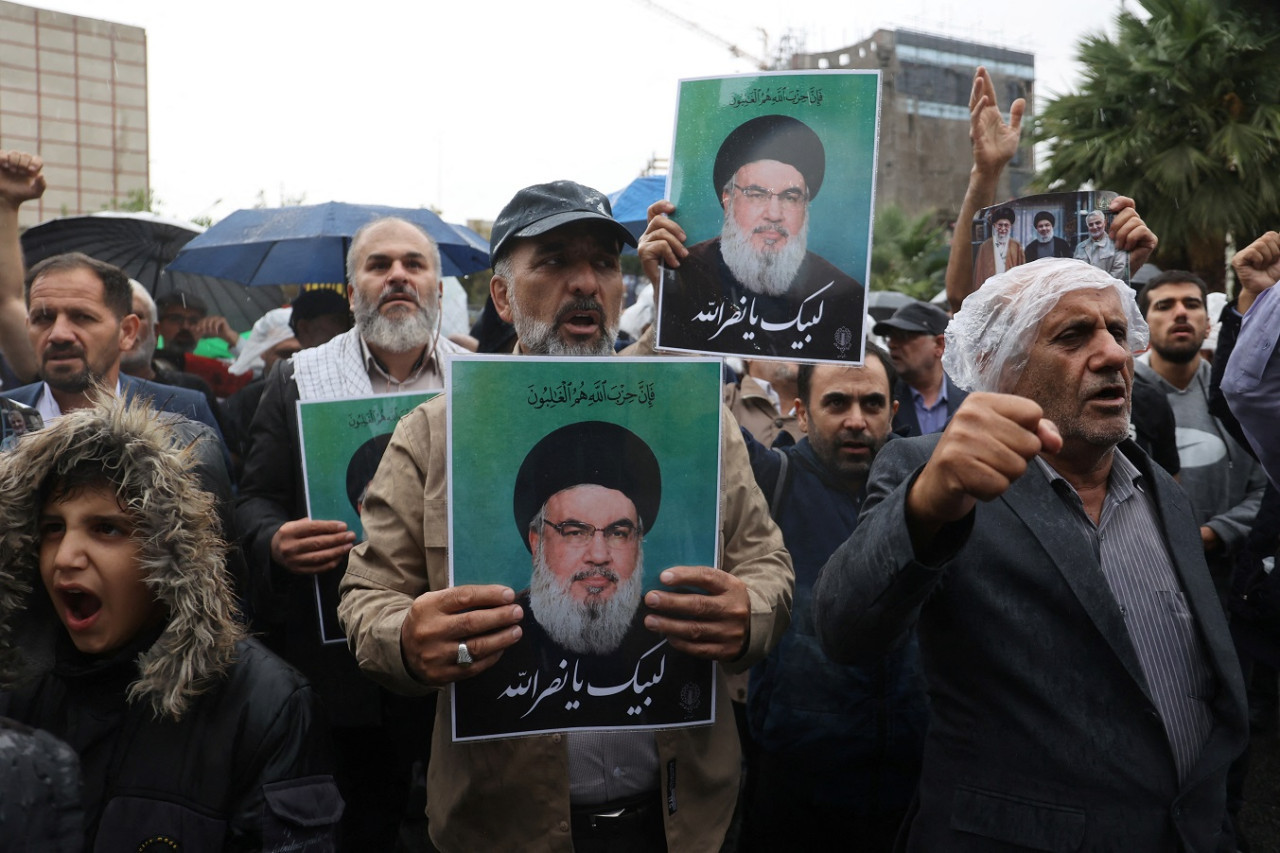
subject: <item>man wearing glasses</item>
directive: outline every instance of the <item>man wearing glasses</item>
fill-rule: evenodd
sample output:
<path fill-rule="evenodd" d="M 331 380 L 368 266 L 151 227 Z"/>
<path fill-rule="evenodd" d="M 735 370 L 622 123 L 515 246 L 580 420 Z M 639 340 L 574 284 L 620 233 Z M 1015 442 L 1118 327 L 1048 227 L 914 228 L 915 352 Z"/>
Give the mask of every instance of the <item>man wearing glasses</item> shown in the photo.
<path fill-rule="evenodd" d="M 713 182 L 725 214 L 720 236 L 695 244 L 664 276 L 662 345 L 682 349 L 723 351 L 744 354 L 829 357 L 828 353 L 810 350 L 827 345 L 837 328 L 860 323 L 864 294 L 859 282 L 808 249 L 809 207 L 821 188 L 825 171 L 825 150 L 817 134 L 803 122 L 789 116 L 767 115 L 751 119 L 734 129 L 719 147 L 713 170 Z"/>

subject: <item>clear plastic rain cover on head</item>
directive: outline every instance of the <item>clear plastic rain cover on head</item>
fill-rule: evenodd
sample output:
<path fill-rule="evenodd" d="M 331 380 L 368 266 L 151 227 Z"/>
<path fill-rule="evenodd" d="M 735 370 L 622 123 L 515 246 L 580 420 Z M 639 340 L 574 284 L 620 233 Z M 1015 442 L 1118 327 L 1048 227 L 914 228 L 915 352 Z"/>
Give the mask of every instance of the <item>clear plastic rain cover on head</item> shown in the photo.
<path fill-rule="evenodd" d="M 1149 331 L 1130 286 L 1081 260 L 1053 258 L 1022 265 L 987 280 L 980 289 L 966 297 L 961 310 L 954 316 L 947 327 L 943 368 L 956 385 L 968 391 L 1007 391 L 1013 387 L 1026 364 L 1040 324 L 1064 294 L 1077 290 L 1113 288 L 1120 298 L 1128 323 L 1127 347 L 1132 352 L 1139 352 L 1148 345 Z"/>

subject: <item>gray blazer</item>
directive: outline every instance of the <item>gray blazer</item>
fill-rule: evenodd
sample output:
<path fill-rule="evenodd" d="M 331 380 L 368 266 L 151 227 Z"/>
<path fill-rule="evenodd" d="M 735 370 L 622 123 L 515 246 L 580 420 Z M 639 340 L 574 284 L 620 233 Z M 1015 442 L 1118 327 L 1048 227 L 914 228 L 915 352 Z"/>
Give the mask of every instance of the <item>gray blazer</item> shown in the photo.
<path fill-rule="evenodd" d="M 1128 440 L 1119 447 L 1142 473 L 1161 520 L 1174 566 L 1215 678 L 1214 727 L 1197 763 L 1179 785 L 1173 754 L 1118 608 L 1088 542 L 1078 533 L 1046 478 L 1031 468 L 1000 498 L 979 505 L 968 517 L 943 529 L 929 565 L 916 560 L 904 520 L 906 492 L 939 440 L 933 435 L 888 443 L 875 460 L 859 527 L 824 567 L 815 591 L 817 629 L 827 654 L 842 662 L 862 661 L 898 644 L 915 624 L 932 705 L 917 802 L 898 846 L 907 851 L 1148 851 L 1181 849 L 1195 853 L 1235 850 L 1226 810 L 1226 772 L 1247 740 L 1246 704 L 1240 670 L 1205 562 L 1190 506 L 1177 484 Z"/>

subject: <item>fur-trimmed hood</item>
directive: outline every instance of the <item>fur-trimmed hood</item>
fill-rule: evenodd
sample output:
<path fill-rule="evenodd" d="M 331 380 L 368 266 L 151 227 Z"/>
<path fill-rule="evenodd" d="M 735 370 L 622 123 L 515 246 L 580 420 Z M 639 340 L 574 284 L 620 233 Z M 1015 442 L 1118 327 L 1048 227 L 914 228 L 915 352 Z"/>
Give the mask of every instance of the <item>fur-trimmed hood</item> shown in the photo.
<path fill-rule="evenodd" d="M 38 564 L 38 493 L 47 476 L 89 461 L 112 471 L 111 479 L 123 484 L 120 494 L 128 511 L 136 516 L 135 536 L 140 540 L 143 568 L 148 586 L 168 610 L 168 622 L 156 642 L 138 657 L 138 677 L 129 687 L 129 700 L 147 702 L 158 716 L 180 717 L 195 697 L 226 671 L 244 631 L 237 621 L 231 583 L 225 568 L 225 550 L 212 497 L 200 488 L 193 468 L 196 456 L 166 416 L 142 402 L 130 404 L 109 394 L 95 406 L 65 414 L 47 428 L 25 435 L 14 449 L 0 456 L 0 685 L 8 685 L 40 673 L 39 655 L 16 635 L 23 613 L 50 612 L 31 597 L 45 595 Z"/>

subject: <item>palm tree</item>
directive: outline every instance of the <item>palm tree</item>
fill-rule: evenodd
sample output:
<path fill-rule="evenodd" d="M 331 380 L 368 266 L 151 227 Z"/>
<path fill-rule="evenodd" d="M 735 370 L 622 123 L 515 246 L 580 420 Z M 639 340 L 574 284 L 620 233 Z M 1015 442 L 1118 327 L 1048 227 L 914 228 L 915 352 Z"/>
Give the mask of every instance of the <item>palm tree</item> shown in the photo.
<path fill-rule="evenodd" d="M 1116 38 L 1090 34 L 1079 43 L 1077 59 L 1087 70 L 1079 91 L 1048 103 L 1036 124 L 1036 140 L 1048 143 L 1047 167 L 1035 178 L 1039 188 L 1069 190 L 1087 186 L 1133 195 L 1144 218 L 1161 239 L 1154 262 L 1163 267 L 1193 269 L 1220 285 L 1225 277 L 1224 251 L 1229 236 L 1246 243 L 1280 223 L 1280 25 L 1272 5 L 1251 0 L 1137 0 L 1151 17 L 1145 22 L 1127 10 L 1118 14 Z"/>
<path fill-rule="evenodd" d="M 944 276 L 948 258 L 946 228 L 938 213 L 928 212 L 911 218 L 899 207 L 890 205 L 877 212 L 874 225 L 870 289 L 896 291 L 927 301 L 944 289 Z"/>

